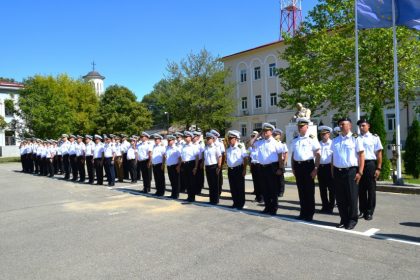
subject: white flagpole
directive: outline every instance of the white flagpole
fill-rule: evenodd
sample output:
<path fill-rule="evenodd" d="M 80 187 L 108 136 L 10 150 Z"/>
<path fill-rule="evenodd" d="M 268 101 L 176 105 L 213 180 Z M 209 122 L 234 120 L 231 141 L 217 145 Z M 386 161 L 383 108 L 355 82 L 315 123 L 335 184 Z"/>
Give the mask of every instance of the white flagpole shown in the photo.
<path fill-rule="evenodd" d="M 395 0 L 392 0 L 392 17 L 393 39 L 393 46 L 394 68 L 394 87 L 395 111 L 396 133 L 396 140 L 397 162 L 397 172 L 396 185 L 403 185 L 404 183 L 402 178 L 401 165 L 401 149 L 400 128 L 400 117 L 399 110 L 400 112 L 399 103 L 399 87 L 398 83 L 399 79 L 398 74 L 397 46 L 396 32 L 396 28 L 395 21 L 396 23 L 395 8 Z"/>
<path fill-rule="evenodd" d="M 356 85 L 356 116 L 357 120 L 356 121 L 360 119 L 360 111 L 359 82 L 359 64 L 358 45 L 358 22 L 357 5 L 358 1 L 356 0 L 355 3 L 355 57 L 356 63 L 355 61 Z M 359 127 L 358 130 L 359 132 Z"/>

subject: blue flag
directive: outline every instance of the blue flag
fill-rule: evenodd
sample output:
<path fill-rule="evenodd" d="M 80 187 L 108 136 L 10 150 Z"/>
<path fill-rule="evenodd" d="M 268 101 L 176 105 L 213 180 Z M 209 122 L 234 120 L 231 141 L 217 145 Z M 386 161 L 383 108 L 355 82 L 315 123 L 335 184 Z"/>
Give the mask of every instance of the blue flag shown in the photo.
<path fill-rule="evenodd" d="M 358 26 L 359 29 L 392 27 L 392 0 L 357 0 Z M 403 25 L 415 29 L 420 30 L 420 0 L 395 0 L 396 13 L 396 25 Z"/>

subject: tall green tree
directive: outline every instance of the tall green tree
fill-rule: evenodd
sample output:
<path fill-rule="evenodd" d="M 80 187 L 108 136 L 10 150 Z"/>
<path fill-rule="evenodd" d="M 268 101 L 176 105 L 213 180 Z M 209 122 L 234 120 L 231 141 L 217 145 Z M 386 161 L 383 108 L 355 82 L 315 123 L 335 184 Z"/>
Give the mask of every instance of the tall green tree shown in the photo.
<path fill-rule="evenodd" d="M 414 120 L 408 132 L 407 140 L 406 140 L 404 157 L 403 157 L 405 168 L 406 173 L 411 174 L 415 178 L 419 178 L 420 174 L 420 126 L 418 121 Z"/>
<path fill-rule="evenodd" d="M 137 101 L 136 100 L 136 96 L 128 88 L 117 85 L 112 85 L 107 88 L 101 98 L 100 103 L 99 116 L 97 120 L 98 130 L 101 133 L 120 133 L 137 134 L 141 132 L 142 130 L 147 129 L 152 125 L 152 117 L 150 112 L 145 105 Z"/>
<path fill-rule="evenodd" d="M 188 127 L 193 124 L 205 130 L 212 128 L 223 130 L 233 118 L 233 114 L 235 103 L 233 96 L 233 85 L 224 82 L 229 74 L 229 70 L 223 68 L 223 64 L 219 59 L 212 56 L 207 50 L 203 49 L 198 53 L 191 53 L 185 58 L 178 63 L 174 62 L 170 62 L 167 68 L 168 74 L 166 78 L 158 83 L 147 98 L 156 98 L 156 106 L 159 110 L 168 112 L 172 122 L 181 125 Z"/>
<path fill-rule="evenodd" d="M 385 124 L 383 116 L 383 110 L 380 105 L 376 103 L 373 107 L 369 117 L 370 123 L 370 132 L 379 136 L 383 147 L 382 156 L 382 168 L 381 173 L 379 179 L 382 180 L 389 179 L 390 173 L 391 164 L 387 156 L 387 146 L 386 135 Z"/>
<path fill-rule="evenodd" d="M 54 77 L 37 75 L 29 78 L 24 81 L 24 89 L 20 92 L 18 105 L 20 109 L 18 113 L 24 120 L 30 131 L 34 135 L 41 138 L 56 138 L 63 133 L 85 133 L 92 132 L 95 127 L 95 121 L 99 103 L 95 93 L 91 85 L 81 80 L 75 80 L 64 74 Z"/>
<path fill-rule="evenodd" d="M 279 70 L 282 86 L 286 91 L 281 95 L 279 105 L 284 108 L 293 108 L 297 102 L 301 102 L 314 109 L 316 114 L 323 114 L 333 109 L 337 109 L 340 113 L 345 114 L 355 110 L 355 45 L 354 22 L 354 0 L 321 0 L 309 13 L 301 32 L 296 37 L 286 39 L 287 48 L 280 57 L 288 62 L 288 66 Z M 378 103 L 382 106 L 392 106 L 394 102 L 392 30 L 388 28 L 377 29 L 359 30 L 360 95 L 361 108 L 368 112 L 371 111 L 373 104 Z M 418 32 L 399 26 L 397 30 L 400 88 L 400 97 L 402 101 L 414 100 L 420 72 L 420 64 Z"/>
<path fill-rule="evenodd" d="M 166 127 L 168 124 L 168 119 L 172 119 L 170 115 L 165 114 L 167 112 L 167 108 L 164 107 L 164 104 L 161 103 L 159 98 L 160 94 L 169 94 L 169 90 L 168 88 L 170 84 L 168 80 L 163 79 L 154 85 L 154 89 L 151 93 L 144 96 L 141 102 L 149 109 L 153 116 L 153 127 Z M 165 103 L 167 102 L 162 102 Z"/>

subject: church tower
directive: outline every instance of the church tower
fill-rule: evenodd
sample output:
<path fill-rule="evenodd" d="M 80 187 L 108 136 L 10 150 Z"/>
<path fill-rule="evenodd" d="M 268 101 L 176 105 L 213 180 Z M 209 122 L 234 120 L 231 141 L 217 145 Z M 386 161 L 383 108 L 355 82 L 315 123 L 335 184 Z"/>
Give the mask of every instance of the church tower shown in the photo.
<path fill-rule="evenodd" d="M 95 71 L 95 62 L 92 62 L 92 65 L 93 69 L 87 75 L 83 76 L 83 79 L 91 84 L 95 91 L 98 96 L 102 95 L 104 92 L 105 91 L 104 86 L 104 81 L 105 77 L 100 74 L 99 72 Z"/>

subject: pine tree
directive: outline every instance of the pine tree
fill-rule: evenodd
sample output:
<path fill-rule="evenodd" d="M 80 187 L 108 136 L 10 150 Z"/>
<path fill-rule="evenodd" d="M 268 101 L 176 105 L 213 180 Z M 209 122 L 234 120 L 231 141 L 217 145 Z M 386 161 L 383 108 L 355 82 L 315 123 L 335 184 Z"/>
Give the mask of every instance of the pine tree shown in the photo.
<path fill-rule="evenodd" d="M 405 153 L 403 157 L 405 168 L 406 173 L 411 174 L 415 178 L 419 178 L 420 172 L 420 126 L 418 121 L 414 120 L 410 128 L 409 129 L 405 147 Z"/>
<path fill-rule="evenodd" d="M 382 156 L 382 168 L 379 180 L 389 179 L 390 175 L 390 170 L 391 164 L 387 156 L 386 150 L 387 148 L 386 134 L 385 125 L 382 108 L 377 102 L 373 107 L 370 116 L 370 132 L 379 136 L 383 147 Z"/>

